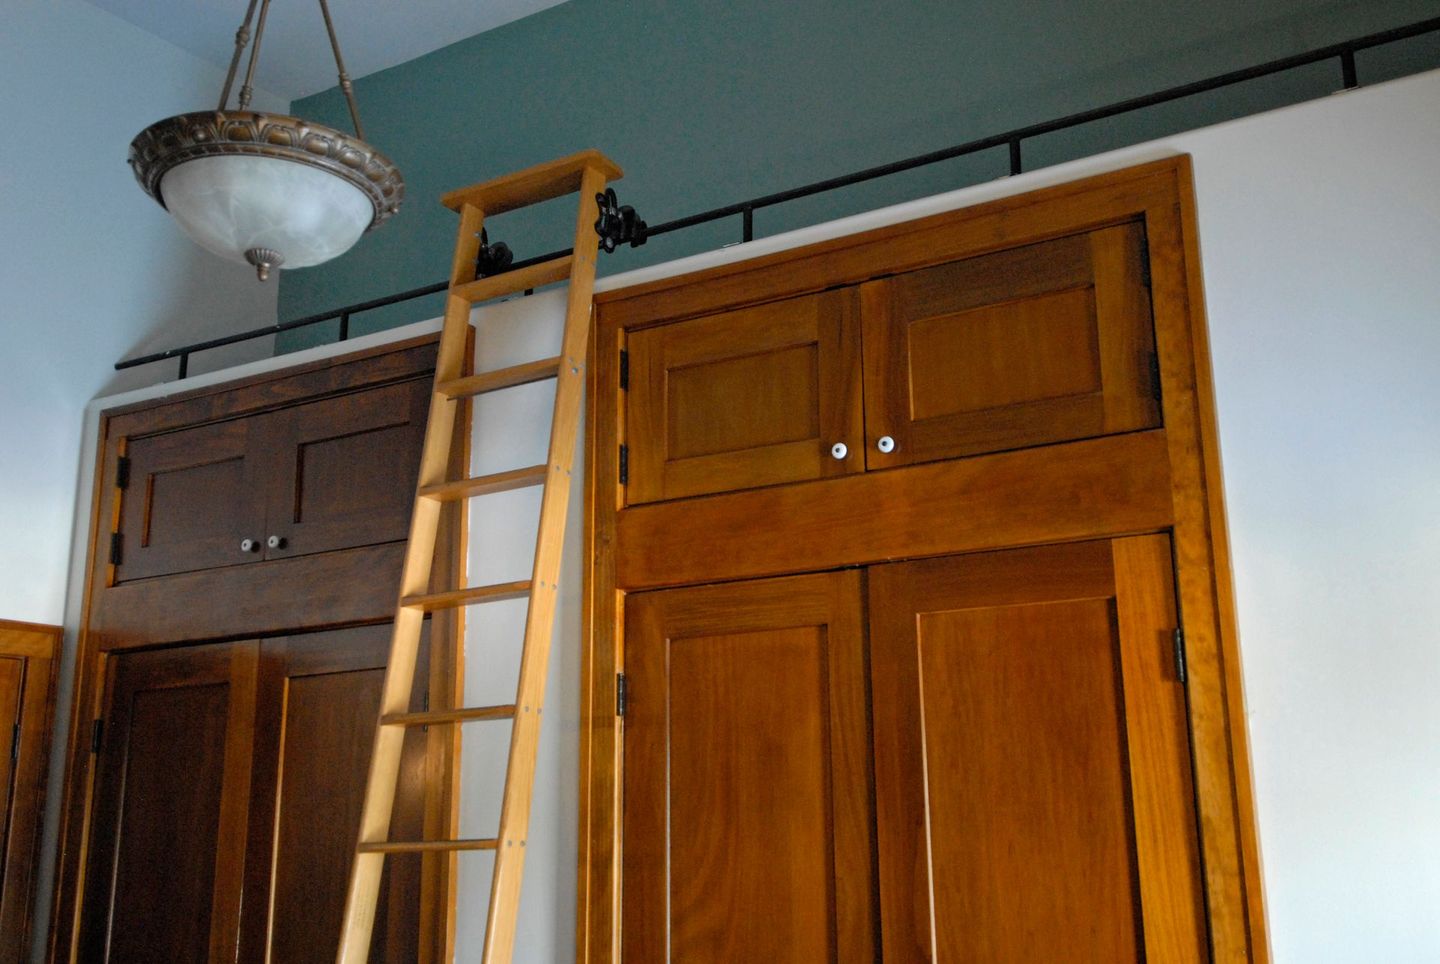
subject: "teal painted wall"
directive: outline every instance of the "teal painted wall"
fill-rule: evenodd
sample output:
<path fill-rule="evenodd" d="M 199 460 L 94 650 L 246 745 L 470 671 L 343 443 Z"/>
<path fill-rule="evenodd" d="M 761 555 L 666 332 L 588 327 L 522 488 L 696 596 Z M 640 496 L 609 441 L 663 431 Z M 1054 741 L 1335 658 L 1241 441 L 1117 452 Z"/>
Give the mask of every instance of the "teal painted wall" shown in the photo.
<path fill-rule="evenodd" d="M 729 0 L 571 0 L 558 6 L 355 82 L 368 139 L 396 160 L 408 182 L 408 200 L 399 215 L 334 263 L 281 275 L 280 318 L 285 320 L 435 282 L 447 271 L 456 219 L 436 201 L 442 192 L 588 147 L 600 148 L 626 170 L 617 192 L 653 223 L 1061 115 L 1440 14 L 1440 0 L 1150 0 L 1020 0 L 1002 4 L 977 0 Z M 1027 169 L 1323 95 L 1340 87 L 1339 64 L 1320 66 L 1026 143 Z M 1009 169 L 1002 149 L 756 213 L 756 235 L 765 235 L 998 177 Z M 495 219 L 491 231 L 522 258 L 569 245 L 569 200 Z M 655 239 L 649 245 L 602 258 L 601 273 L 612 273 L 717 247 L 739 238 L 739 218 Z M 1359 57 L 1362 84 L 1440 65 L 1440 38 L 1434 35 Z M 355 334 L 439 315 L 438 297 L 354 316 Z M 350 122 L 337 89 L 294 102 L 294 113 L 345 129 Z M 334 338 L 332 323 L 284 336 L 278 350 L 290 350 Z"/>

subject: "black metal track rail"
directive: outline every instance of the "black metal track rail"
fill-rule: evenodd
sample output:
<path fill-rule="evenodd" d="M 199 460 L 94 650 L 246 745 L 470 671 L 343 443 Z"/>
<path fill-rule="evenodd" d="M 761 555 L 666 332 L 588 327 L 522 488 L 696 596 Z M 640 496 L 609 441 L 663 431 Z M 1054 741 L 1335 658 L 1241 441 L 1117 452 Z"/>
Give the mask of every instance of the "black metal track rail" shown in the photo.
<path fill-rule="evenodd" d="M 1440 16 L 1170 88 L 899 160 L 681 217 L 649 228 L 649 238 L 740 215 L 742 242 L 754 240 L 753 217 L 755 211 L 972 154 L 1007 147 L 1010 175 L 1023 173 L 1022 143 L 1027 140 L 1334 59 L 1339 62 L 1344 90 L 1359 87 L 1356 53 L 1440 31 Z M 268 326 L 118 362 L 114 368 L 121 370 L 169 359 L 179 359 L 179 378 L 186 378 L 191 354 L 329 321 L 339 321 L 338 342 L 348 340 L 351 315 L 442 292 L 449 286 L 441 282 Z M 567 249 L 512 263 L 508 270 L 515 270 L 570 253 Z"/>

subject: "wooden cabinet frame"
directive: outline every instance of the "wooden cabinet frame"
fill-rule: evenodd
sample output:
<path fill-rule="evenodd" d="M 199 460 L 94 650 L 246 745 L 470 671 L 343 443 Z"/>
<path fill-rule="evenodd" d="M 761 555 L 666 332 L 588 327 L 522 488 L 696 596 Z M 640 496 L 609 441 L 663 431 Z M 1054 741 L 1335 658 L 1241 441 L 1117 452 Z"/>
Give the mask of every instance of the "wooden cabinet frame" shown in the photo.
<path fill-rule="evenodd" d="M 91 750 L 92 723 L 103 712 L 108 658 L 111 653 L 156 645 L 284 635 L 300 631 L 388 622 L 392 618 L 405 542 L 394 542 L 215 570 L 190 572 L 115 585 L 107 551 L 118 508 L 116 466 L 127 436 L 260 413 L 300 403 L 430 376 L 439 336 L 429 335 L 329 359 L 103 412 L 94 475 L 87 573 L 71 701 L 47 961 L 71 962 L 77 952 L 93 804 L 95 759 Z M 454 837 L 458 819 L 458 727 L 431 727 L 427 736 L 426 837 Z M 425 855 L 421 884 L 422 920 L 433 921 L 432 940 L 421 944 L 421 964 L 453 958 L 456 872 L 453 855 Z M 453 658 L 464 632 L 463 609 L 433 620 L 430 637 L 438 658 L 431 661 L 429 682 L 432 705 L 460 705 L 461 670 Z M 452 585 L 465 556 L 468 507 L 463 501 L 446 507 L 432 579 L 436 585 Z M 462 476 L 469 461 L 469 431 L 459 431 L 451 455 L 451 476 Z M 457 414 L 467 426 L 471 407 L 467 400 Z"/>
<path fill-rule="evenodd" d="M 1178 157 L 743 262 L 600 294 L 589 374 L 585 596 L 581 722 L 578 961 L 600 964 L 619 961 L 622 746 L 623 719 L 616 715 L 617 673 L 624 669 L 624 613 L 626 592 L 966 552 L 1157 532 L 1171 533 L 1181 621 L 1188 655 L 1188 709 L 1211 947 L 1216 962 L 1269 960 L 1215 412 L 1190 159 Z M 619 390 L 620 353 L 628 331 L 843 285 L 1102 227 L 1141 222 L 1147 238 L 1163 420 L 1160 428 L 1012 452 L 625 509 L 617 455 L 625 430 L 625 394 Z M 765 538 L 775 518 L 787 519 L 785 538 Z M 1003 506 L 1008 520 L 1002 527 L 986 521 Z M 1099 510 L 1087 506 L 1099 493 L 1112 494 Z"/>

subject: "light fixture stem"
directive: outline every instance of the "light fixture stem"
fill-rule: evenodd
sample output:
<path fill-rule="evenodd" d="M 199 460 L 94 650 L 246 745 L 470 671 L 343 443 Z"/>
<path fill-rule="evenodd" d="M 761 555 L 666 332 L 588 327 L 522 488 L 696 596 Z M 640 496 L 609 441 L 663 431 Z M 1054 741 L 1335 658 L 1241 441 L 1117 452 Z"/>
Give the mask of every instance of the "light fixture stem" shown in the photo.
<path fill-rule="evenodd" d="M 227 104 L 242 54 L 250 39 L 250 26 L 257 4 L 258 0 L 250 0 L 244 20 L 235 35 L 235 47 L 224 84 L 217 109 L 223 111 Z"/>
<path fill-rule="evenodd" d="M 239 109 L 248 110 L 253 92 L 253 78 L 257 63 L 267 16 L 271 0 L 262 0 L 254 40 L 244 82 L 241 88 L 239 98 Z"/>
<path fill-rule="evenodd" d="M 329 36 L 338 72 L 339 84 L 345 96 L 357 137 L 363 141 L 364 135 L 353 90 L 353 86 L 344 64 L 338 40 L 329 10 L 327 0 L 318 0 Z"/>

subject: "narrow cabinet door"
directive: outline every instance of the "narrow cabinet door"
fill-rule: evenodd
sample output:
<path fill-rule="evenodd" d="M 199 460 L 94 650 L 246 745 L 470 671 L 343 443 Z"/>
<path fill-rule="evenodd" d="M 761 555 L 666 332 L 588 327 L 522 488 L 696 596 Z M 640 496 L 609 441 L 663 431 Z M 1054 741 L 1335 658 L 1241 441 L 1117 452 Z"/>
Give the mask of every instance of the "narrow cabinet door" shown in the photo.
<path fill-rule="evenodd" d="M 235 962 L 250 778 L 258 643 L 242 642 L 113 656 L 95 792 L 95 810 L 78 959 L 87 962 L 190 961 Z"/>
<path fill-rule="evenodd" d="M 390 624 L 264 640 L 261 647 L 255 750 L 254 798 L 251 809 L 241 960 L 302 964 L 333 960 L 338 947 L 346 888 L 353 859 L 390 640 Z M 420 953 L 420 930 L 421 856 L 401 855 L 386 860 L 369 960 L 378 964 L 410 964 L 425 957 Z M 391 831 L 393 839 L 423 839 L 426 732 L 417 727 L 407 731 Z M 423 680 L 428 666 L 428 640 L 422 640 L 416 676 Z M 425 687 L 416 686 L 411 707 L 424 709 Z"/>
<path fill-rule="evenodd" d="M 628 340 L 630 382 L 627 423 L 628 468 L 627 501 L 632 504 L 848 474 L 863 470 L 858 321 L 854 289 L 825 292 L 698 318 L 633 333 Z"/>
<path fill-rule="evenodd" d="M 623 959 L 629 964 L 764 961 L 768 964 L 875 961 L 877 949 L 861 576 L 848 572 L 633 595 L 627 603 L 626 668 L 628 706 L 624 720 Z"/>
<path fill-rule="evenodd" d="M 870 586 L 877 808 L 884 959 L 888 962 L 1207 961 L 1183 685 L 1177 680 L 1172 641 L 1175 624 L 1169 542 L 1162 535 L 887 565 L 872 570 Z"/>
<path fill-rule="evenodd" d="M 883 468 L 1130 431 L 1159 425 L 1160 415 L 1153 365 L 1154 338 L 1147 278 L 1145 232 L 1141 224 L 1131 223 L 979 256 L 862 285 L 865 370 L 866 458 L 869 468 Z"/>

